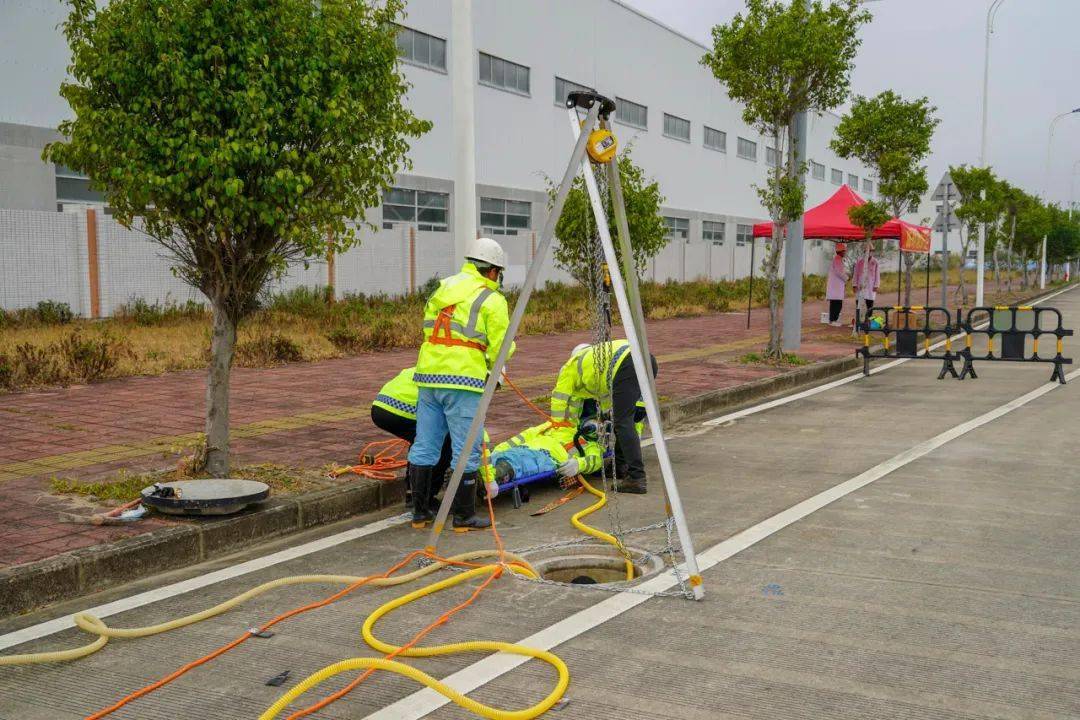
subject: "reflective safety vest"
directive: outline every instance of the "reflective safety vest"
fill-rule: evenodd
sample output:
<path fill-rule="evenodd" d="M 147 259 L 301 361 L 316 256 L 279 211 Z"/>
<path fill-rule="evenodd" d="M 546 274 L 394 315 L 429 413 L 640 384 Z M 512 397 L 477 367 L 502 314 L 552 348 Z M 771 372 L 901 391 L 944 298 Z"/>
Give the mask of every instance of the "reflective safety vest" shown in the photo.
<path fill-rule="evenodd" d="M 414 420 L 416 419 L 419 388 L 413 378 L 415 367 L 409 367 L 401 371 L 381 388 L 372 404 L 404 418 Z"/>
<path fill-rule="evenodd" d="M 577 428 L 584 400 L 589 399 L 596 400 L 602 412 L 610 411 L 611 382 L 624 361 L 630 357 L 628 340 L 622 339 L 610 341 L 609 361 L 606 368 L 597 368 L 595 346 L 590 346 L 573 355 L 561 368 L 555 387 L 551 395 L 551 416 L 556 422 L 567 423 L 569 427 Z"/>
<path fill-rule="evenodd" d="M 561 465 L 572 455 L 579 458 L 581 474 L 591 474 L 601 469 L 603 450 L 596 441 L 588 441 L 583 438 L 579 440 L 580 451 L 575 449 L 574 442 L 575 428 L 558 426 L 546 422 L 527 429 L 496 446 L 492 451 L 496 454 L 518 446 L 547 452 L 556 464 Z"/>
<path fill-rule="evenodd" d="M 498 283 L 483 277 L 471 262 L 466 262 L 459 273 L 443 280 L 426 303 L 423 327 L 424 341 L 421 346 L 413 378 L 416 384 L 423 387 L 458 389 L 482 392 L 489 373 L 504 339 L 509 322 L 507 301 L 498 290 Z M 511 344 L 510 356 L 516 348 Z"/>

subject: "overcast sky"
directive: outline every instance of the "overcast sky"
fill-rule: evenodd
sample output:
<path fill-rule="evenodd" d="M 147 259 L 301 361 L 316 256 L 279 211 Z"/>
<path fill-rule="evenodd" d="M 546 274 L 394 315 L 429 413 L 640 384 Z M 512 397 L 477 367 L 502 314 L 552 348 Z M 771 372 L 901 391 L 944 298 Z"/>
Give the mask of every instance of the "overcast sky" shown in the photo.
<path fill-rule="evenodd" d="M 854 91 L 868 96 L 890 88 L 908 98 L 927 95 L 937 107 L 941 123 L 935 137 L 929 172 L 932 188 L 949 164 L 977 163 L 979 148 L 984 27 L 989 0 L 879 0 L 868 5 L 875 18 L 862 32 L 862 42 L 853 79 Z M 991 49 L 988 161 L 1002 176 L 1032 192 L 1043 192 L 1048 123 L 1057 114 L 1080 106 L 1080 44 L 1075 37 L 1080 25 L 1080 0 L 1005 0 L 998 14 Z M 0 0 L 0 120 L 53 126 L 68 110 L 52 85 L 40 82 L 42 77 L 63 77 L 67 51 L 62 37 L 53 29 L 64 13 L 59 0 Z M 710 27 L 727 20 L 744 7 L 744 0 L 624 0 L 631 5 L 705 44 L 710 42 Z M 1073 166 L 1080 157 L 1080 114 L 1059 121 L 1051 154 L 1050 198 L 1063 203 L 1068 202 Z"/>
<path fill-rule="evenodd" d="M 935 135 L 929 173 L 932 188 L 949 164 L 977 163 L 979 151 L 985 17 L 990 0 L 882 0 L 866 5 L 875 18 L 861 33 L 862 41 L 853 78 L 853 92 L 870 96 L 890 88 L 908 99 L 926 95 L 937 108 L 941 122 Z M 1080 107 L 1080 0 L 1005 0 L 998 13 L 991 41 L 987 160 L 1000 175 L 1032 192 L 1042 192 L 1047 152 L 1048 125 L 1056 114 Z M 744 7 L 744 0 L 623 0 L 700 42 L 711 44 L 711 26 L 728 21 Z M 1080 114 L 1058 121 L 1051 152 L 1050 198 L 1065 204 L 1069 199 L 1072 169 L 1080 156 L 1080 118 Z"/>

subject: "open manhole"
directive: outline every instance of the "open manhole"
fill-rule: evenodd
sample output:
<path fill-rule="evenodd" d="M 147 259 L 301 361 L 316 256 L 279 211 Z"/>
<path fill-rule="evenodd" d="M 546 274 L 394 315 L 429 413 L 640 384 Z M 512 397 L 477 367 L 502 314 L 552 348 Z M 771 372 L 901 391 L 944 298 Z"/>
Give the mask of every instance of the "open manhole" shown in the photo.
<path fill-rule="evenodd" d="M 601 585 L 627 582 L 624 558 L 607 545 L 570 546 L 529 553 L 526 557 L 543 579 L 557 582 L 586 585 Z M 660 557 L 635 548 L 628 548 L 634 569 L 634 581 L 659 573 L 663 568 L 663 562 Z"/>

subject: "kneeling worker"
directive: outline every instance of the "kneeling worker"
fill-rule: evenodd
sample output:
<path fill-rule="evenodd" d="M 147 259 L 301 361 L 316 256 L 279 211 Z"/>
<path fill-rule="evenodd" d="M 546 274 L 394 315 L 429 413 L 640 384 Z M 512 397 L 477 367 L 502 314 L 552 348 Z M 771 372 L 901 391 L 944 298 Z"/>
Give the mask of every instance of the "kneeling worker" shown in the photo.
<path fill-rule="evenodd" d="M 590 399 L 596 401 L 602 414 L 611 413 L 616 439 L 615 451 L 616 491 L 624 493 L 643 494 L 647 492 L 645 471 L 642 455 L 639 430 L 634 424 L 642 421 L 638 410 L 642 395 L 630 353 L 628 340 L 621 339 L 608 342 L 607 347 L 601 354 L 597 352 L 598 346 L 583 344 L 576 346 L 561 370 L 551 397 L 551 416 L 557 421 L 575 428 L 579 423 L 584 403 Z M 609 359 L 607 367 L 597 367 L 596 358 L 602 354 Z M 656 376 L 658 368 L 655 357 L 650 356 L 653 375 Z"/>
<path fill-rule="evenodd" d="M 407 442 L 411 445 L 415 440 L 417 426 L 416 417 L 419 389 L 413 380 L 414 366 L 401 371 L 393 378 L 382 386 L 372 403 L 371 418 L 376 427 Z M 446 436 L 439 457 L 432 471 L 432 481 L 428 490 L 428 504 L 433 504 L 442 484 L 443 477 L 450 465 L 452 456 L 450 437 Z M 406 506 L 412 505 L 409 473 L 406 469 Z"/>
<path fill-rule="evenodd" d="M 490 520 L 476 515 L 477 481 L 479 477 L 481 438 L 470 448 L 464 447 L 469 429 L 477 410 L 487 379 L 504 339 L 509 322 L 507 302 L 499 291 L 502 273 L 506 265 L 505 251 L 491 238 L 479 238 L 472 242 L 460 273 L 443 280 L 426 303 L 423 327 L 424 341 L 421 346 L 413 378 L 419 388 L 416 437 L 409 454 L 409 480 L 414 499 L 413 526 L 420 528 L 433 521 L 435 516 L 428 502 L 435 470 L 445 438 L 450 435 L 453 466 L 462 452 L 467 454 L 465 474 L 453 500 L 453 524 L 455 528 L 480 529 L 490 527 Z M 489 497 L 497 493 L 497 485 L 491 481 L 487 485 Z"/>

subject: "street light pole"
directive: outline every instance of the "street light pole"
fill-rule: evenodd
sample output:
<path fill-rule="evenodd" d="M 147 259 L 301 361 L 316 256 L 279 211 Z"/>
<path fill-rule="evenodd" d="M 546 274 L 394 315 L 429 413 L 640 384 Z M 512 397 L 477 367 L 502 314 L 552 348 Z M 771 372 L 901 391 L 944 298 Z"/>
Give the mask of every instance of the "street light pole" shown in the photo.
<path fill-rule="evenodd" d="M 1051 162 L 1052 142 L 1055 129 L 1057 123 L 1064 118 L 1071 115 L 1080 113 L 1080 108 L 1076 108 L 1072 110 L 1064 112 L 1054 117 L 1049 124 L 1048 135 L 1046 161 L 1044 171 L 1043 196 L 1045 201 L 1049 201 L 1050 166 Z M 1042 242 L 1040 262 L 1040 289 L 1045 289 L 1046 277 L 1046 264 L 1047 236 L 1044 234 Z"/>
<path fill-rule="evenodd" d="M 473 50 L 472 0 L 454 0 L 451 9 L 451 99 L 455 155 L 453 221 L 455 258 L 459 263 L 476 234 L 476 193 L 475 188 L 476 166 L 475 143 L 474 57 Z"/>
<path fill-rule="evenodd" d="M 990 37 L 993 32 L 994 17 L 1004 0 L 992 0 L 987 12 L 985 39 L 981 135 L 979 166 L 986 167 L 986 157 L 988 108 Z M 977 254 L 976 305 L 981 307 L 984 303 L 985 249 L 986 233 L 985 224 L 979 223 Z"/>

